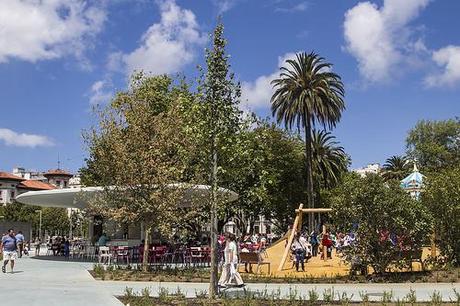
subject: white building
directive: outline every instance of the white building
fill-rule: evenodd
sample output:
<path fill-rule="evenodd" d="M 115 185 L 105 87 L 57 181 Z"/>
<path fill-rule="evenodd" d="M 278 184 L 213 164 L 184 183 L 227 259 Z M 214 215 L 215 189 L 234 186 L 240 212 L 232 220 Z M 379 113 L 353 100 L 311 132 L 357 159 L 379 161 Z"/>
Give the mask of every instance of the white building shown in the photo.
<path fill-rule="evenodd" d="M 381 172 L 382 168 L 379 163 L 372 163 L 374 164 L 369 164 L 365 167 L 352 170 L 354 172 L 358 174 L 362 177 L 364 177 L 368 174 L 370 173 L 374 174 L 378 174 Z"/>
<path fill-rule="evenodd" d="M 16 196 L 25 192 L 29 191 L 48 190 L 55 189 L 54 186 L 46 182 L 40 181 L 42 180 L 26 179 L 21 177 L 10 173 L 4 172 L 0 172 L 0 205 L 5 205 L 11 203 L 15 200 Z"/>
<path fill-rule="evenodd" d="M 72 181 L 73 175 L 61 169 L 55 169 L 45 172 L 41 172 L 30 170 L 20 167 L 14 168 L 12 173 L 4 172 L 0 172 L 0 205 L 5 205 L 11 203 L 15 200 L 16 196 L 25 192 L 30 191 L 49 190 L 56 189 L 69 188 L 72 184 L 77 187 L 79 186 L 79 178 Z"/>

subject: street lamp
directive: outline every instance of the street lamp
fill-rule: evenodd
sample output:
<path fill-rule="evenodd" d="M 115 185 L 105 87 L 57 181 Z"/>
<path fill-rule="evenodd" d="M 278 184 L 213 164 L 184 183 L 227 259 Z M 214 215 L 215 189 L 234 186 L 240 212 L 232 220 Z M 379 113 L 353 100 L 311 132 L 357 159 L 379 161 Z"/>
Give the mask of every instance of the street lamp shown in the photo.
<path fill-rule="evenodd" d="M 42 240 L 42 234 L 41 230 L 42 226 L 42 210 L 36 210 L 35 212 L 37 213 L 38 211 L 39 215 L 39 238 L 41 242 Z"/>

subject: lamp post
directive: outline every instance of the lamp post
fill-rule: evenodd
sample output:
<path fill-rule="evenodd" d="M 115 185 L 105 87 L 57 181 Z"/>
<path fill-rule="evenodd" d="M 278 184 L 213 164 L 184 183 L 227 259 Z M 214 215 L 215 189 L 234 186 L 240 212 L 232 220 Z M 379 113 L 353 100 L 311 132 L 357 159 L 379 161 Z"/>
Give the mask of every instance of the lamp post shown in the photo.
<path fill-rule="evenodd" d="M 41 230 L 42 226 L 42 210 L 37 210 L 34 212 L 38 212 L 39 214 L 39 239 L 42 240 L 42 234 Z"/>

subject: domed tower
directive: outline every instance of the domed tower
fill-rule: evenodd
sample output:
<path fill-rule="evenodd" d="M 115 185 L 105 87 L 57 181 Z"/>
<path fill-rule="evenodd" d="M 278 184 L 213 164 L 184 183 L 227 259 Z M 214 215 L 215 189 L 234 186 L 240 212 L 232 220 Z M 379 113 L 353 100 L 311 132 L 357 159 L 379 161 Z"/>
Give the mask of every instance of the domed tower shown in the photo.
<path fill-rule="evenodd" d="M 414 160 L 414 165 L 413 172 L 401 181 L 401 187 L 407 192 L 415 199 L 419 199 L 420 193 L 422 191 L 423 187 L 423 180 L 425 176 L 419 172 L 415 161 Z"/>
<path fill-rule="evenodd" d="M 73 176 L 73 175 L 66 171 L 58 168 L 59 169 L 54 169 L 50 170 L 44 174 L 50 184 L 54 185 L 57 189 L 68 188 L 69 186 L 69 181 Z"/>

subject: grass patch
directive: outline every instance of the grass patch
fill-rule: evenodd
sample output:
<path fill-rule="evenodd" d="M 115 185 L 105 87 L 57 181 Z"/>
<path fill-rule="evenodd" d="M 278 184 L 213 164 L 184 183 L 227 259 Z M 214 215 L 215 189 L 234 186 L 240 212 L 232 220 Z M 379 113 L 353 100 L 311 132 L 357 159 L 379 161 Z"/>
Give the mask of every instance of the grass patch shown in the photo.
<path fill-rule="evenodd" d="M 311 290 L 305 295 L 300 294 L 297 290 L 290 290 L 287 296 L 282 297 L 280 292 L 273 292 L 269 295 L 266 290 L 261 292 L 252 292 L 248 291 L 240 292 L 236 295 L 225 292 L 219 298 L 212 300 L 207 298 L 206 292 L 195 293 L 196 298 L 186 298 L 179 288 L 175 293 L 170 293 L 166 288 L 160 288 L 157 297 L 152 297 L 148 289 L 141 290 L 138 294 L 134 293 L 132 289 L 126 288 L 124 296 L 118 297 L 120 301 L 126 305 L 133 306 L 148 306 L 152 305 L 169 306 L 175 305 L 232 306 L 242 305 L 253 306 L 302 306 L 325 305 L 386 305 L 390 306 L 403 305 L 459 305 L 460 301 L 459 299 L 448 302 L 442 302 L 442 297 L 438 292 L 434 291 L 429 302 L 417 302 L 416 296 L 412 291 L 402 299 L 394 300 L 392 292 L 384 292 L 380 301 L 370 301 L 367 294 L 360 294 L 361 298 L 356 301 L 352 301 L 353 295 L 350 296 L 344 292 L 334 294 L 334 290 L 323 293 L 323 299 L 318 298 L 321 297 L 315 289 Z"/>
<path fill-rule="evenodd" d="M 307 275 L 303 276 L 287 275 L 280 277 L 276 277 L 273 275 L 260 275 L 249 273 L 240 273 L 246 283 L 327 283 L 333 284 L 340 283 L 366 283 L 370 282 L 379 283 L 422 283 L 427 282 L 434 283 L 438 282 L 447 283 L 455 283 L 460 282 L 460 268 L 450 267 L 443 270 L 419 272 L 393 272 L 382 275 L 357 276 L 347 275 L 327 276 L 315 277 Z M 96 264 L 90 272 L 93 277 L 100 280 L 129 281 L 177 282 L 209 282 L 210 273 L 208 268 L 186 268 L 156 267 L 147 272 L 142 271 L 139 267 L 121 266 L 112 265 L 107 267 Z"/>

